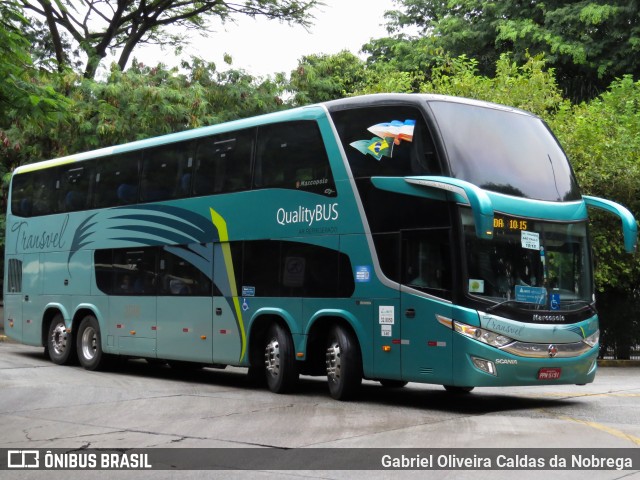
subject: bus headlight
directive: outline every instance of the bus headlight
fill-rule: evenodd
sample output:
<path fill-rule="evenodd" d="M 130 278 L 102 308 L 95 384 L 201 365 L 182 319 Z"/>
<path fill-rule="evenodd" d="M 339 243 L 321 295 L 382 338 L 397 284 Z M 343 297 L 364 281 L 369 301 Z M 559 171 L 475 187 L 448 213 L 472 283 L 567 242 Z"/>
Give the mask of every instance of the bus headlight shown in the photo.
<path fill-rule="evenodd" d="M 595 347 L 598 344 L 599 340 L 599 336 L 600 334 L 598 329 L 596 332 L 589 336 L 582 341 L 591 347 Z"/>
<path fill-rule="evenodd" d="M 488 345 L 499 348 L 515 341 L 509 337 L 487 330 L 458 322 L 454 322 L 454 327 L 455 331 L 467 337 L 472 338 Z"/>

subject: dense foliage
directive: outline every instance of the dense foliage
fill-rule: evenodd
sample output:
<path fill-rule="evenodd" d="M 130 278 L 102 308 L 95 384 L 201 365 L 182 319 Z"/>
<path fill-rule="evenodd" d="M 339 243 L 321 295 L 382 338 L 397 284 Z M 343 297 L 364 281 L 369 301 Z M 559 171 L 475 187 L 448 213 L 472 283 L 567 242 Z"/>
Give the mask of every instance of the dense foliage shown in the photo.
<path fill-rule="evenodd" d="M 72 69 L 51 70 L 35 68 L 30 45 L 23 33 L 26 20 L 14 0 L 0 3 L 0 154 L 0 172 L 5 178 L 18 165 L 77 152 L 310 103 L 357 94 L 383 92 L 424 92 L 457 95 L 512 105 L 538 114 L 550 125 L 567 152 L 584 193 L 609 198 L 625 205 L 640 218 L 640 82 L 635 80 L 634 59 L 627 58 L 619 77 L 597 88 L 603 91 L 592 99 L 579 102 L 566 94 L 566 78 L 571 72 L 557 62 L 559 57 L 578 58 L 567 50 L 552 51 L 541 47 L 542 40 L 516 33 L 510 47 L 518 50 L 510 54 L 495 48 L 500 42 L 485 40 L 486 51 L 446 45 L 427 35 L 411 38 L 405 35 L 374 40 L 363 48 L 368 57 L 364 60 L 346 51 L 332 55 L 311 54 L 303 57 L 293 72 L 260 79 L 227 64 L 223 70 L 197 57 L 183 63 L 180 69 L 169 69 L 162 65 L 146 66 L 136 62 L 125 72 L 115 63 L 104 79 L 88 78 Z M 613 349 L 620 358 L 628 357 L 631 346 L 640 344 L 640 259 L 623 253 L 619 224 L 613 217 L 594 212 L 591 231 L 596 263 L 596 280 L 602 324 L 604 346 Z M 495 8 L 505 12 L 510 2 L 476 2 L 475 10 L 467 11 L 472 2 L 430 2 L 423 0 L 401 0 L 406 11 L 392 15 L 394 29 L 409 23 L 442 36 L 439 29 L 484 22 L 483 15 L 496 15 Z M 575 9 L 581 3 L 583 16 L 589 12 L 593 21 L 611 19 L 614 13 L 594 2 L 563 2 Z M 427 5 L 434 9 L 436 5 L 452 7 L 448 11 L 421 23 L 416 20 Z M 593 78 L 602 83 L 614 67 L 597 63 L 593 56 L 585 55 L 599 73 Z M 544 19 L 561 8 L 547 2 Z M 472 29 L 466 39 L 473 44 L 482 32 Z M 455 20 L 460 11 L 467 14 Z"/>
<path fill-rule="evenodd" d="M 588 99 L 605 90 L 612 80 L 625 74 L 637 75 L 640 71 L 640 3 L 623 0 L 553 0 L 544 2 L 505 0 L 396 0 L 398 10 L 388 13 L 391 31 L 403 31 L 408 27 L 418 30 L 422 36 L 412 38 L 410 42 L 420 44 L 424 41 L 455 56 L 464 55 L 477 59 L 480 73 L 493 75 L 496 62 L 502 53 L 512 52 L 516 61 L 521 64 L 526 55 L 544 53 L 550 65 L 555 69 L 557 81 L 570 99 Z"/>

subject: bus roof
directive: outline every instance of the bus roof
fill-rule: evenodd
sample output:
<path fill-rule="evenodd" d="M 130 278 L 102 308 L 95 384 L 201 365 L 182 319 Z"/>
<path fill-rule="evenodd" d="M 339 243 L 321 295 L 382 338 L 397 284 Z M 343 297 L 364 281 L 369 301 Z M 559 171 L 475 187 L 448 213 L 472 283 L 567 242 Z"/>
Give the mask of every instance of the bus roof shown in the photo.
<path fill-rule="evenodd" d="M 176 142 L 192 140 L 207 136 L 273 123 L 295 120 L 313 120 L 319 118 L 325 114 L 325 109 L 318 105 L 310 105 L 291 109 L 217 124 L 154 137 L 89 151 L 76 153 L 66 156 L 20 166 L 13 172 L 16 174 L 48 168 L 106 156 L 134 151 L 146 148 L 168 144 Z"/>
<path fill-rule="evenodd" d="M 464 104 L 513 112 L 531 116 L 535 116 L 529 112 L 498 104 L 460 97 L 431 94 L 391 93 L 389 94 L 373 94 L 339 99 L 321 103 L 222 123 L 121 144 L 89 151 L 76 153 L 66 156 L 24 165 L 15 169 L 14 174 L 18 174 L 82 161 L 182 141 L 196 139 L 202 137 L 266 124 L 293 120 L 316 119 L 324 115 L 325 108 L 330 112 L 372 106 L 377 106 L 399 104 L 420 104 L 426 102 L 440 101 Z"/>
<path fill-rule="evenodd" d="M 455 103 L 512 112 L 535 117 L 531 112 L 500 104 L 484 101 L 454 96 L 435 94 L 393 93 L 380 93 L 346 98 L 329 101 L 324 103 L 330 112 L 334 111 L 371 106 L 381 106 L 400 103 L 411 104 L 416 104 L 426 102 L 433 102 L 437 101 Z"/>

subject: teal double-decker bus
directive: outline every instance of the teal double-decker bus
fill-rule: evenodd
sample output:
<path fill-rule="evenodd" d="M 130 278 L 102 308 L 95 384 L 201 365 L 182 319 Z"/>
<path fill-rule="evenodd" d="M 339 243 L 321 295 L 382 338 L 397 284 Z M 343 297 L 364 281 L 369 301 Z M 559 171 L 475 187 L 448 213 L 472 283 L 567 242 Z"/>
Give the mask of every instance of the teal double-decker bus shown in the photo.
<path fill-rule="evenodd" d="M 638 223 L 627 209 L 610 201 L 582 195 L 562 148 L 541 119 L 526 112 L 499 105 L 446 96 L 388 94 L 348 98 L 169 135 L 19 167 L 13 174 L 8 202 L 4 288 L 5 333 L 24 344 L 43 346 L 53 362 L 63 365 L 77 360 L 88 370 L 100 369 L 111 355 L 156 359 L 175 365 L 249 367 L 249 374 L 276 393 L 291 391 L 300 375 L 327 376 L 331 396 L 340 400 L 354 396 L 363 378 L 398 387 L 410 381 L 443 385 L 450 391 L 466 392 L 477 386 L 583 384 L 593 381 L 597 367 L 599 328 L 595 304 L 587 209 L 595 206 L 620 217 L 626 250 L 636 249 Z"/>

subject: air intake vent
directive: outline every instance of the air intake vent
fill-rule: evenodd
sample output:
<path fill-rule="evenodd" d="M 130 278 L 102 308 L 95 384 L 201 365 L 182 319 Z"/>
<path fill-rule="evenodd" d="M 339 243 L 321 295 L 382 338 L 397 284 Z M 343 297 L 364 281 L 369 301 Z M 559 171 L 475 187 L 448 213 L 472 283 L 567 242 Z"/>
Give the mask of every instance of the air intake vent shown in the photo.
<path fill-rule="evenodd" d="M 421 367 L 419 370 L 420 374 L 425 375 L 433 375 L 434 372 L 433 368 L 431 368 Z"/>
<path fill-rule="evenodd" d="M 21 293 L 22 289 L 22 261 L 17 259 L 9 259 L 8 264 L 8 282 L 7 293 Z"/>

